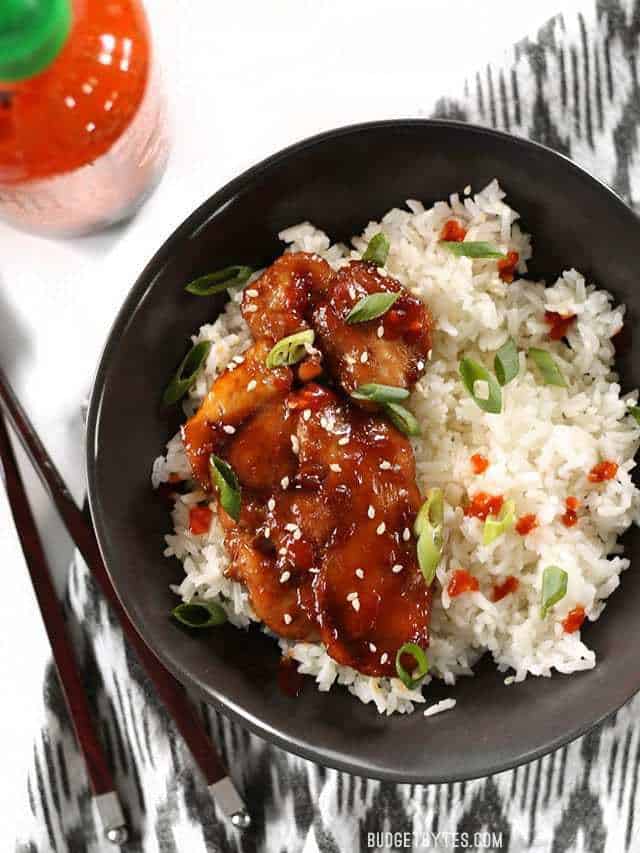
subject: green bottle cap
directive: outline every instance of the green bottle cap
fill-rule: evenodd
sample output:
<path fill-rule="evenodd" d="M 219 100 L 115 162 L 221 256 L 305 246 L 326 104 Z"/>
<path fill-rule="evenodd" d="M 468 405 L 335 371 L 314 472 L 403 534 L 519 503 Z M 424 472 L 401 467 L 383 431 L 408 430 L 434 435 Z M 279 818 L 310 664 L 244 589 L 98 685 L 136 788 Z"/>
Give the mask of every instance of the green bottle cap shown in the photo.
<path fill-rule="evenodd" d="M 44 70 L 56 57 L 64 45 L 71 27 L 71 0 L 0 0 L 0 81 L 16 81 L 31 77 Z"/>

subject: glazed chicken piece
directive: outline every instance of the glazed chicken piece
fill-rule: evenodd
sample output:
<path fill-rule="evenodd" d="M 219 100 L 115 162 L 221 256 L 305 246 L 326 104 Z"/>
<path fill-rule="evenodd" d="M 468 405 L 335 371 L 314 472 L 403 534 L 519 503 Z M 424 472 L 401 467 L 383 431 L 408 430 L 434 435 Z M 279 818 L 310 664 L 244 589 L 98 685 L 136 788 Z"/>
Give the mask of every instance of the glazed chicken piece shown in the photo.
<path fill-rule="evenodd" d="M 364 412 L 320 385 L 311 382 L 299 390 L 283 392 L 260 404 L 253 413 L 246 406 L 244 420 L 235 422 L 235 433 L 219 433 L 218 422 L 209 422 L 217 437 L 216 450 L 233 468 L 241 486 L 241 512 L 237 523 L 219 507 L 219 516 L 226 532 L 225 543 L 231 558 L 230 576 L 246 585 L 256 616 L 278 635 L 294 640 L 323 640 L 334 659 L 370 675 L 395 675 L 395 656 L 399 647 L 410 640 L 426 647 L 432 595 L 419 570 L 411 527 L 420 503 L 411 448 L 406 438 L 378 416 Z M 207 400 L 221 397 L 216 381 Z M 192 458 L 198 466 L 201 457 L 192 445 Z"/>
<path fill-rule="evenodd" d="M 261 276 L 244 291 L 242 306 L 243 316 L 255 338 L 268 337 L 274 342 L 309 327 L 309 316 L 313 300 L 325 290 L 334 272 L 326 261 L 314 254 L 298 252 L 284 254 L 265 270 Z"/>
<path fill-rule="evenodd" d="M 245 352 L 241 363 L 233 362 L 215 381 L 196 414 L 189 419 L 182 429 L 182 437 L 194 477 L 205 490 L 210 489 L 209 457 L 223 446 L 236 426 L 255 414 L 267 404 L 275 400 L 283 400 L 291 388 L 293 376 L 288 367 L 270 369 L 266 367 L 266 358 L 271 348 L 271 341 L 261 339 Z"/>
<path fill-rule="evenodd" d="M 349 395 L 362 384 L 375 383 L 411 389 L 422 373 L 430 354 L 432 321 L 428 310 L 422 301 L 410 295 L 400 283 L 391 277 L 382 275 L 374 264 L 354 260 L 336 273 L 321 298 L 316 301 L 312 315 L 312 324 L 316 332 L 316 345 L 323 352 L 331 374 Z M 349 324 L 345 320 L 352 308 L 366 296 L 379 292 L 392 292 L 401 294 L 388 311 L 380 317 L 366 322 Z"/>

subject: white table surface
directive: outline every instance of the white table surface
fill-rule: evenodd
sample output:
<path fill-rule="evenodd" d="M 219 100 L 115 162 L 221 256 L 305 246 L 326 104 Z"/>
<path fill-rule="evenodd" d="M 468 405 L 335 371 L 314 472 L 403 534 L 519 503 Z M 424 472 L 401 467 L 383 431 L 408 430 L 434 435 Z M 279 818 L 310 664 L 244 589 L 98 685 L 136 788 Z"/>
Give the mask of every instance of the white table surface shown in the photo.
<path fill-rule="evenodd" d="M 272 0 L 266 4 L 243 0 L 223 4 L 206 0 L 148 0 L 167 88 L 173 134 L 172 156 L 162 184 L 134 222 L 84 240 L 51 241 L 22 233 L 0 223 L 0 359 L 57 465 L 79 499 L 84 489 L 83 442 L 80 408 L 111 322 L 133 281 L 156 249 L 193 208 L 238 173 L 289 143 L 332 127 L 371 119 L 428 115 L 439 96 L 459 92 L 466 76 L 560 11 L 571 13 L 580 7 L 580 0 L 537 0 L 536 4 L 506 0 L 349 0 Z M 0 494 L 0 563 L 5 590 L 0 602 L 0 681 L 3 698 L 0 715 L 3 755 L 0 790 L 3 815 L 19 815 L 26 803 L 24 776 L 31 757 L 31 738 L 41 718 L 41 674 L 48 647 L 4 494 Z M 71 548 L 38 483 L 25 468 L 41 531 L 59 584 L 63 583 Z M 0 821 L 0 845 L 15 838 L 15 824 Z"/>

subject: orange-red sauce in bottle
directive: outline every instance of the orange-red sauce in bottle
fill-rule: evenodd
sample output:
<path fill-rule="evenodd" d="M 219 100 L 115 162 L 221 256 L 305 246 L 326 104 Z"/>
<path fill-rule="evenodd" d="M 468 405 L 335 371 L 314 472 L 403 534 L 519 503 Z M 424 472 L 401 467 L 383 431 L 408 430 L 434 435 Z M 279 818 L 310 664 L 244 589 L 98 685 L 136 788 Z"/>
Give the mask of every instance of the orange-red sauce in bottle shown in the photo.
<path fill-rule="evenodd" d="M 164 103 L 155 73 L 146 16 L 139 0 L 7 0 L 8 8 L 0 8 L 0 215 L 17 224 L 46 233 L 70 234 L 90 231 L 131 215 L 161 175 L 166 161 L 167 147 L 164 126 Z"/>

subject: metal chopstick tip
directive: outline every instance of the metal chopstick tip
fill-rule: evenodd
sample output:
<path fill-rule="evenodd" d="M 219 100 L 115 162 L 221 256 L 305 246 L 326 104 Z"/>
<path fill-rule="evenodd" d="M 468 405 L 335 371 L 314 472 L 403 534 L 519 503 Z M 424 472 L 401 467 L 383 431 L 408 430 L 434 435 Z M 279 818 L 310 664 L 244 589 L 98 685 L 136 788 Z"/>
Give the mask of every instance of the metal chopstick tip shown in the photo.
<path fill-rule="evenodd" d="M 233 826 L 240 830 L 244 830 L 250 827 L 251 823 L 251 818 L 245 804 L 229 776 L 226 776 L 216 782 L 208 786 L 209 791 L 217 806 L 230 821 Z"/>

